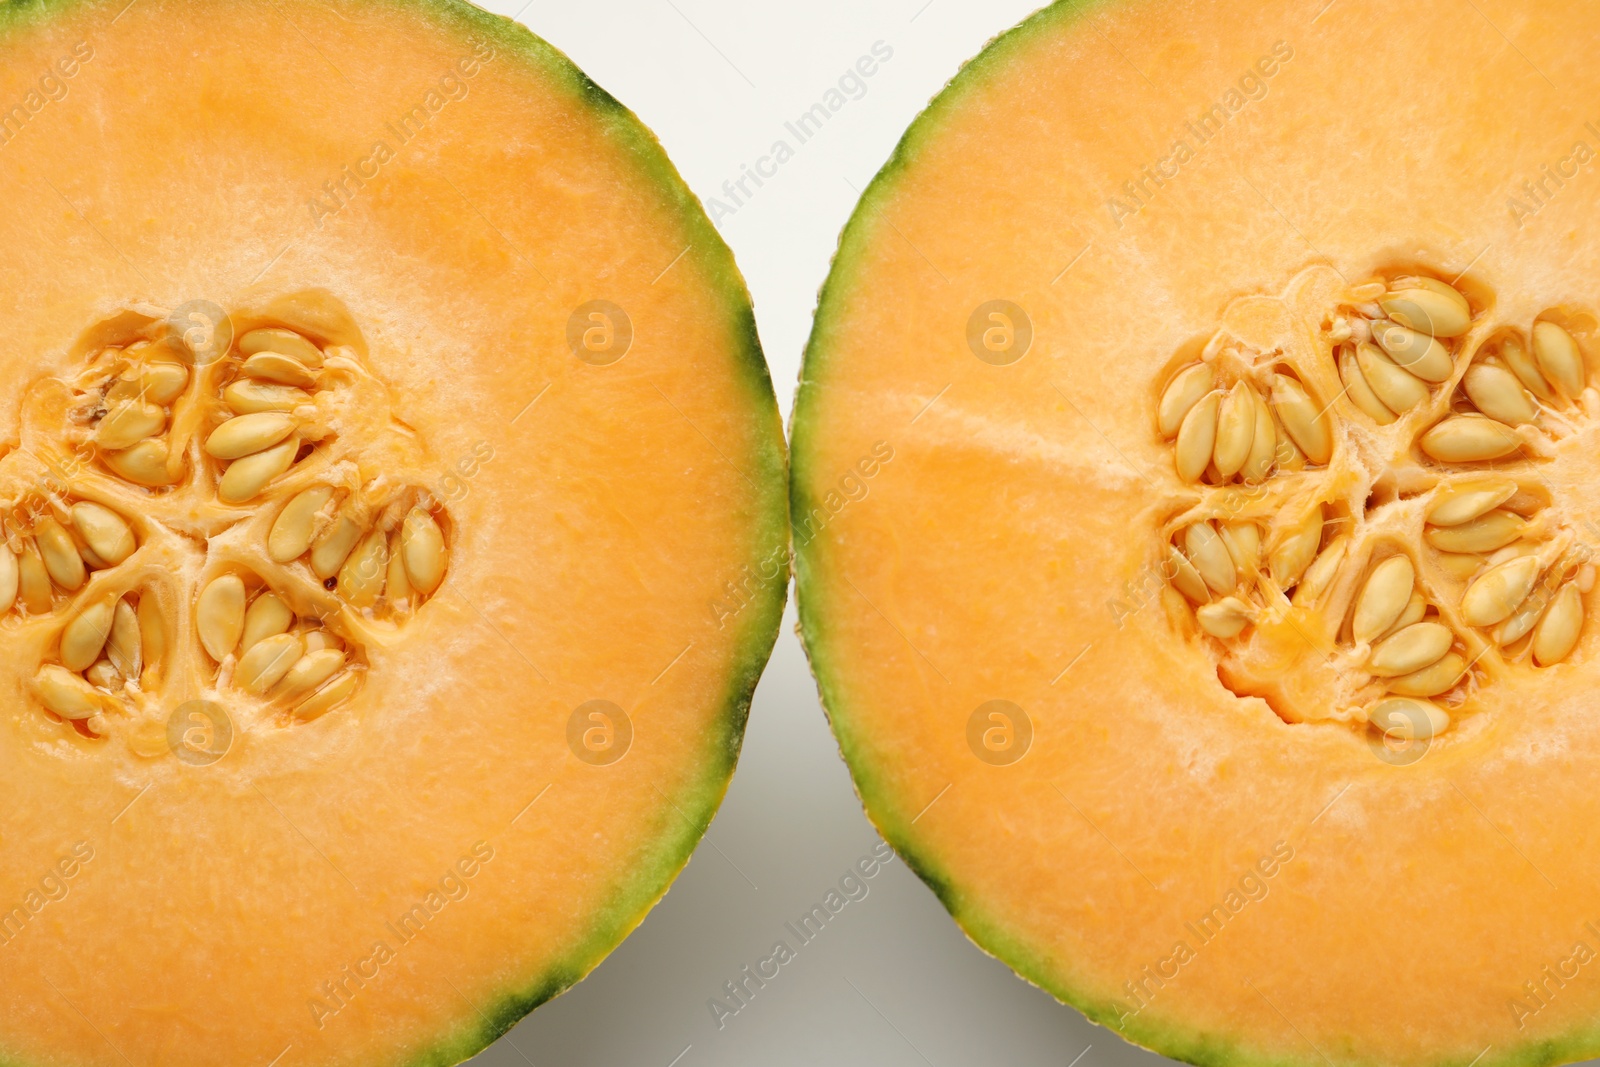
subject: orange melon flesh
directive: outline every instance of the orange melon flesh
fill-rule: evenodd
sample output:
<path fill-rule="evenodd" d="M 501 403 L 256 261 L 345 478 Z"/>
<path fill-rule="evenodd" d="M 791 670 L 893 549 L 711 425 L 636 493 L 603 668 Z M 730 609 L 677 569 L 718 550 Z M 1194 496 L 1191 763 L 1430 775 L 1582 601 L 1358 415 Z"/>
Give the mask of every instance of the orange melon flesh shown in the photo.
<path fill-rule="evenodd" d="M 1156 400 L 1183 350 L 1193 359 L 1239 297 L 1276 301 L 1309 272 L 1350 283 L 1407 268 L 1461 281 L 1484 316 L 1524 327 L 1548 307 L 1568 310 L 1593 374 L 1600 186 L 1590 172 L 1600 136 L 1585 108 L 1600 78 L 1580 45 L 1600 31 L 1594 6 L 1558 2 L 1531 20 L 1506 7 L 1399 9 L 1365 0 L 1215 3 L 1059 2 L 995 42 L 930 105 L 867 193 L 845 233 L 816 317 L 794 415 L 792 496 L 802 628 L 825 704 L 869 815 L 981 946 L 1095 1021 L 1165 1055 L 1200 1064 L 1543 1064 L 1600 1054 L 1600 984 L 1583 977 L 1600 947 L 1600 905 L 1591 876 L 1600 808 L 1590 768 L 1600 756 L 1592 624 L 1565 663 L 1484 686 L 1472 710 L 1409 766 L 1375 759 L 1372 736 L 1341 722 L 1286 722 L 1263 700 L 1229 691 L 1184 599 L 1157 577 L 1162 524 L 1190 498 L 1156 429 Z M 967 327 L 975 308 L 1001 298 L 1024 308 L 1034 331 L 1027 354 L 1003 367 L 975 357 Z M 1593 417 L 1581 417 L 1551 487 L 1580 527 L 1600 517 Z M 1026 756 L 1004 767 L 976 758 L 968 721 L 995 699 L 1019 706 L 1033 729 Z M 1323 323 L 1298 317 L 1290 326 L 1308 349 Z"/>
<path fill-rule="evenodd" d="M 729 254 L 649 132 L 553 49 L 513 23 L 457 3 L 83 3 L 17 7 L 0 15 L 0 100 L 34 101 L 0 146 L 0 249 L 8 298 L 0 437 L 16 445 L 23 391 L 73 370 L 79 333 L 135 304 L 173 308 L 196 298 L 234 309 L 307 288 L 324 288 L 351 310 L 397 419 L 412 430 L 421 460 L 400 473 L 444 500 L 452 524 L 448 579 L 393 641 L 375 648 L 358 696 L 314 722 L 240 716 L 231 751 L 209 767 L 139 754 L 116 737 L 96 743 L 43 714 L 28 684 L 38 663 L 0 652 L 0 869 L 0 1062 L 22 1064 L 442 1064 L 466 1058 L 598 964 L 666 890 L 716 810 L 738 753 L 751 691 L 777 632 L 786 570 L 785 464 L 778 411 L 755 336 L 747 292 Z M 593 299 L 626 309 L 634 335 L 625 357 L 604 366 L 578 359 L 568 344 L 569 317 Z M 631 748 L 610 766 L 581 761 L 567 731 L 575 710 L 592 700 L 612 701 L 632 720 Z"/>

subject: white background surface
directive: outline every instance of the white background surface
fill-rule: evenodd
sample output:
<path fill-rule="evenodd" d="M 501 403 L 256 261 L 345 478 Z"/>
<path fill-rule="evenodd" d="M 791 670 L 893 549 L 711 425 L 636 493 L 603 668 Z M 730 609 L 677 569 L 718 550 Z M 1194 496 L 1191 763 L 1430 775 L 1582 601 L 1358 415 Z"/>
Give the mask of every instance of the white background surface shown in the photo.
<path fill-rule="evenodd" d="M 863 812 L 829 729 L 798 639 L 792 596 L 782 631 L 752 707 L 744 751 L 725 804 L 685 872 L 640 928 L 583 983 L 538 1010 L 473 1062 L 478 1067 L 783 1067 L 826 1064 L 847 1067 L 1156 1067 L 1173 1062 L 1134 1047 L 1023 981 L 966 939 L 931 892 L 899 861 L 872 880 L 867 898 L 851 904 L 720 1029 L 707 1003 L 782 940 L 796 942 L 785 926 L 808 912 L 879 839 Z M 732 215 L 713 215 L 751 288 L 763 346 L 787 425 L 811 317 L 840 233 L 863 190 L 924 106 L 990 39 L 1026 18 L 1044 0 L 602 0 L 477 0 L 493 11 L 513 16 L 561 50 L 650 126 L 701 201 L 734 203 L 723 188 L 788 135 L 784 127 L 817 103 L 879 41 L 894 53 L 836 115 Z"/>
<path fill-rule="evenodd" d="M 579 986 L 536 1012 L 473 1063 L 483 1067 L 626 1067 L 842 1065 L 1107 1067 L 1165 1062 L 1131 1047 L 1019 979 L 967 941 L 929 890 L 898 861 L 869 882 L 869 896 L 848 906 L 721 1030 L 707 1003 L 781 939 L 796 943 L 783 926 L 807 912 L 879 838 L 864 816 L 829 729 L 797 638 L 792 601 L 775 653 L 754 700 L 744 752 L 728 798 L 686 871 L 638 931 Z M 642 0 L 577 4 L 547 0 L 496 0 L 487 7 L 518 19 L 559 48 L 653 129 L 697 195 L 732 202 L 721 189 L 787 135 L 783 126 L 810 108 L 879 41 L 894 54 L 826 126 L 735 212 L 717 220 L 753 291 L 762 340 L 787 422 L 818 288 L 857 198 L 923 106 L 989 39 L 1027 17 L 1036 0 L 814 0 L 782 7 L 767 0 Z"/>

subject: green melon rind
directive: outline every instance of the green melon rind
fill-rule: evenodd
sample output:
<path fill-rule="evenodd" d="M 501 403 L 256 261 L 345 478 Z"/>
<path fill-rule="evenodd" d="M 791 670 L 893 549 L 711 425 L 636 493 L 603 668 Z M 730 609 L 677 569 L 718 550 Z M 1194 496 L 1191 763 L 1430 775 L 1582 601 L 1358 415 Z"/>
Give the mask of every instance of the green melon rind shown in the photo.
<path fill-rule="evenodd" d="M 944 118 L 964 105 L 966 95 L 1000 72 L 1039 36 L 1059 33 L 1108 0 L 1058 0 L 992 40 L 952 78 L 908 128 L 888 160 L 863 193 L 841 235 L 829 275 L 819 293 L 813 327 L 806 346 L 791 422 L 790 512 L 793 524 L 796 596 L 800 634 L 819 692 L 821 702 L 868 818 L 909 867 L 931 889 L 975 946 L 1009 966 L 1017 975 L 1130 1042 L 1170 1058 L 1202 1067 L 1327 1067 L 1321 1052 L 1308 1047 L 1302 1057 L 1274 1056 L 1227 1034 L 1197 1032 L 1159 1019 L 1157 1006 L 1140 1013 L 1119 1028 L 1115 1003 L 1065 984 L 1047 957 L 1013 935 L 1003 922 L 963 895 L 956 878 L 920 849 L 910 821 L 919 805 L 895 795 L 876 772 L 852 727 L 853 703 L 830 658 L 827 621 L 834 611 L 830 597 L 853 595 L 847 588 L 829 587 L 828 537 L 805 538 L 804 517 L 823 507 L 822 498 L 839 471 L 819 470 L 815 464 L 825 427 L 823 411 L 832 363 L 830 352 L 835 309 L 850 303 L 858 275 L 881 228 L 882 208 L 894 198 L 900 178 L 911 169 L 923 143 L 939 134 Z M 1543 1067 L 1588 1058 L 1600 1053 L 1600 1024 L 1570 1031 L 1564 1038 L 1536 1041 L 1515 1049 L 1492 1049 L 1476 1061 L 1476 1067 Z M 1387 1067 L 1375 1061 L 1360 1061 L 1345 1049 L 1325 1048 L 1338 1062 L 1366 1067 Z M 1438 1059 L 1434 1067 L 1470 1067 L 1472 1055 Z"/>
<path fill-rule="evenodd" d="M 779 559 L 780 573 L 759 585 L 738 613 L 738 662 L 721 701 L 721 731 L 707 737 L 709 753 L 699 784 L 662 817 L 661 837 L 598 910 L 596 924 L 573 955 L 537 975 L 518 980 L 518 988 L 482 1005 L 479 1016 L 403 1063 L 403 1067 L 453 1067 L 487 1048 L 535 1009 L 575 985 L 611 953 L 662 898 L 688 862 L 726 795 L 740 752 L 753 694 L 776 642 L 786 602 L 789 573 L 787 494 L 788 471 L 781 415 L 757 330 L 751 296 L 733 255 L 653 133 L 634 114 L 581 71 L 570 58 L 519 23 L 458 0 L 390 0 L 414 6 L 437 23 L 466 34 L 475 30 L 581 99 L 642 171 L 654 178 L 657 189 L 686 228 L 692 259 L 725 297 L 730 331 L 737 339 L 736 362 L 767 445 L 742 460 L 739 470 L 763 492 L 749 509 L 755 570 L 764 560 Z M 13 31 L 88 0 L 0 0 L 0 30 Z M 33 1067 L 2 1059 L 0 1067 Z"/>

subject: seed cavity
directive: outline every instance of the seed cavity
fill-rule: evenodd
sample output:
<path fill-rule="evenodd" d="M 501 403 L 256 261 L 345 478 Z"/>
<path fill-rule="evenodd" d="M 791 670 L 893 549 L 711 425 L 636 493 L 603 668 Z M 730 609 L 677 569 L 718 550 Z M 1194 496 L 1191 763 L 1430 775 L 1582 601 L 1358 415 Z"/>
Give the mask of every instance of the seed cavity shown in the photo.
<path fill-rule="evenodd" d="M 75 371 L 25 400 L 24 427 L 41 425 L 51 448 L 15 450 L 0 460 L 23 474 L 6 484 L 37 486 L 13 498 L 0 497 L 0 615 L 43 660 L 23 684 L 39 715 L 77 742 L 101 742 L 117 734 L 141 760 L 167 755 L 163 722 L 173 706 L 198 695 L 225 699 L 232 715 L 264 717 L 282 727 L 317 719 L 353 699 L 367 679 L 369 644 L 399 636 L 446 580 L 455 528 L 446 508 L 429 492 L 384 467 L 380 456 L 402 456 L 407 469 L 426 459 L 425 445 L 388 414 L 383 385 L 364 367 L 365 345 L 350 314 L 327 294 L 299 294 L 268 305 L 288 321 L 247 313 L 248 328 L 205 361 L 165 323 L 139 313 L 120 316 L 88 333 L 107 341 L 85 353 Z M 1175 410 L 1169 438 L 1208 387 L 1190 395 L 1206 373 L 1197 365 L 1164 403 Z M 1218 529 L 1209 529 L 1210 559 L 1232 559 Z M 369 396 L 387 422 L 357 418 Z M 1237 466 L 1243 469 L 1255 440 L 1250 433 Z M 205 581 L 189 586 L 202 558 Z M 1247 402 L 1244 413 L 1253 430 L 1256 408 Z M 46 472 L 27 465 L 52 456 Z"/>
<path fill-rule="evenodd" d="M 1537 672 L 1581 655 L 1586 604 L 1597 578 L 1584 535 L 1561 499 L 1561 481 L 1542 472 L 1583 421 L 1600 414 L 1600 393 L 1588 388 L 1587 333 L 1566 324 L 1590 321 L 1563 308 L 1519 325 L 1495 320 L 1495 301 L 1479 305 L 1441 278 L 1410 271 L 1339 289 L 1322 323 L 1321 347 L 1308 353 L 1300 337 L 1246 342 L 1229 327 L 1169 376 L 1156 402 L 1157 436 L 1171 448 L 1182 513 L 1173 515 L 1157 567 L 1180 597 L 1168 601 L 1218 661 L 1218 679 L 1239 695 L 1261 696 L 1290 722 L 1330 718 L 1419 738 L 1439 736 L 1459 716 L 1477 711 L 1476 695 L 1520 672 Z"/>

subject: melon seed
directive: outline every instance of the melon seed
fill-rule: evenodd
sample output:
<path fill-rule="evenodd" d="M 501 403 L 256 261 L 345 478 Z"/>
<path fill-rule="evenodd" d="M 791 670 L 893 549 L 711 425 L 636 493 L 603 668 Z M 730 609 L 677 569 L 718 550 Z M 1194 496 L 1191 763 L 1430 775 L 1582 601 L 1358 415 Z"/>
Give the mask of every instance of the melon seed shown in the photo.
<path fill-rule="evenodd" d="M 1428 700 L 1402 696 L 1383 699 L 1368 712 L 1368 721 L 1382 733 L 1402 741 L 1425 741 L 1441 734 L 1449 727 L 1450 719 L 1446 712 Z"/>
<path fill-rule="evenodd" d="M 256 644 L 267 638 L 286 633 L 294 623 L 295 614 L 276 593 L 267 592 L 259 596 L 251 603 L 246 611 L 240 639 L 240 652 L 247 652 Z"/>
<path fill-rule="evenodd" d="M 1276 433 L 1276 441 L 1275 462 L 1281 468 L 1294 471 L 1303 470 L 1306 462 L 1305 457 L 1292 439 L 1287 433 Z"/>
<path fill-rule="evenodd" d="M 72 538 L 76 551 L 90 570 L 103 570 L 112 566 L 96 553 L 73 527 L 68 527 L 68 533 Z"/>
<path fill-rule="evenodd" d="M 1532 649 L 1535 662 L 1541 666 L 1548 666 L 1563 660 L 1576 645 L 1583 621 L 1583 605 L 1578 589 L 1573 583 L 1567 583 L 1558 592 L 1536 628 Z"/>
<path fill-rule="evenodd" d="M 1453 370 L 1453 364 L 1447 348 L 1436 338 L 1394 323 L 1374 323 L 1373 335 L 1379 345 L 1393 360 L 1395 364 L 1423 381 L 1436 384 L 1448 380 Z"/>
<path fill-rule="evenodd" d="M 179 363 L 149 362 L 140 368 L 137 381 L 141 398 L 149 402 L 160 405 L 170 404 L 180 396 L 187 386 L 189 379 L 188 369 Z"/>
<path fill-rule="evenodd" d="M 339 572 L 337 588 L 341 596 L 355 608 L 368 608 L 375 604 L 382 593 L 388 568 L 388 537 L 381 529 L 373 529 L 360 543 L 343 564 Z"/>
<path fill-rule="evenodd" d="M 1415 580 L 1414 568 L 1409 558 L 1403 555 L 1394 555 L 1377 565 L 1369 577 L 1357 601 L 1352 622 L 1352 634 L 1357 643 L 1370 643 L 1389 630 L 1399 618 L 1412 598 Z"/>
<path fill-rule="evenodd" d="M 122 451 L 106 453 L 102 457 L 107 466 L 122 478 L 141 486 L 153 488 L 171 485 L 177 480 L 175 475 L 169 471 L 169 449 L 165 439 L 150 438 Z"/>
<path fill-rule="evenodd" d="M 1296 582 L 1315 558 L 1319 547 L 1323 528 L 1322 509 L 1320 503 L 1307 512 L 1280 540 L 1269 556 L 1269 573 L 1280 589 L 1286 589 Z"/>
<path fill-rule="evenodd" d="M 1555 394 L 1532 356 L 1523 345 L 1519 337 L 1509 336 L 1501 344 L 1499 350 L 1500 357 L 1513 372 L 1522 385 L 1541 400 L 1548 402 L 1555 400 Z"/>
<path fill-rule="evenodd" d="M 111 598 L 105 598 L 90 605 L 68 623 L 60 636 L 60 654 L 62 663 L 69 671 L 80 672 L 86 670 L 98 659 L 108 640 L 112 626 L 115 603 Z"/>
<path fill-rule="evenodd" d="M 236 460 L 255 454 L 280 442 L 294 432 L 297 424 L 293 417 L 284 413 L 264 412 L 236 416 L 215 429 L 205 441 L 205 451 L 220 460 Z"/>
<path fill-rule="evenodd" d="M 1424 535 L 1429 544 L 1442 551 L 1457 553 L 1480 553 L 1491 552 L 1510 544 L 1522 536 L 1528 524 L 1522 517 L 1504 509 L 1493 509 L 1474 519 L 1456 525 L 1440 527 L 1429 526 Z"/>
<path fill-rule="evenodd" d="M 1220 402 L 1220 394 L 1212 391 L 1195 404 L 1185 416 L 1178 432 L 1175 450 L 1175 457 L 1178 476 L 1182 481 L 1192 483 L 1198 481 L 1211 460 L 1215 442 L 1217 418 Z"/>
<path fill-rule="evenodd" d="M 1466 332 L 1470 325 L 1470 309 L 1465 298 L 1451 288 L 1447 294 L 1434 289 L 1419 287 L 1397 288 L 1379 299 L 1379 304 L 1390 318 L 1408 328 L 1437 337 L 1455 337 Z"/>
<path fill-rule="evenodd" d="M 1469 585 L 1463 596 L 1461 607 L 1463 619 L 1471 626 L 1484 627 L 1491 626 L 1507 618 L 1530 593 L 1540 571 L 1538 556 L 1528 555 L 1510 559 L 1491 567 Z"/>
<path fill-rule="evenodd" d="M 1251 395 L 1254 408 L 1254 427 L 1250 450 L 1241 472 L 1245 481 L 1254 484 L 1264 481 L 1271 473 L 1277 451 L 1278 437 L 1276 424 L 1266 400 L 1252 390 Z"/>
<path fill-rule="evenodd" d="M 1509 646 L 1528 634 L 1538 622 L 1552 598 L 1550 588 L 1542 583 L 1502 622 L 1494 629 L 1493 636 L 1498 645 Z"/>
<path fill-rule="evenodd" d="M 1389 691 L 1397 695 L 1421 697 L 1430 697 L 1446 692 L 1457 684 L 1465 673 L 1468 661 L 1460 653 L 1450 652 L 1433 664 L 1412 673 L 1388 679 L 1386 685 Z"/>
<path fill-rule="evenodd" d="M 1168 544 L 1166 564 L 1169 580 L 1181 594 L 1196 604 L 1204 604 L 1210 600 L 1210 595 L 1203 580 L 1193 566 L 1176 545 Z"/>
<path fill-rule="evenodd" d="M 200 596 L 196 613 L 196 625 L 203 646 L 212 659 L 220 663 L 236 649 L 243 632 L 246 608 L 244 582 L 236 575 L 223 575 L 210 582 Z"/>
<path fill-rule="evenodd" d="M 1224 479 L 1230 479 L 1241 470 L 1250 455 L 1255 436 L 1256 416 L 1253 390 L 1243 381 L 1238 381 L 1220 403 L 1213 455 L 1213 460 L 1218 474 Z"/>
<path fill-rule="evenodd" d="M 410 581 L 405 568 L 403 551 L 401 549 L 401 534 L 396 532 L 390 545 L 384 595 L 393 608 L 402 610 L 408 607 L 412 594 Z"/>
<path fill-rule="evenodd" d="M 285 472 L 293 465 L 300 446 L 298 436 L 293 436 L 282 443 L 266 450 L 234 461 L 229 466 L 218 484 L 218 496 L 224 503 L 239 504 L 250 500 L 260 494 L 269 482 Z"/>
<path fill-rule="evenodd" d="M 311 649 L 307 651 L 287 672 L 272 695 L 278 697 L 292 699 L 314 691 L 345 666 L 345 656 L 343 650 L 332 648 Z"/>
<path fill-rule="evenodd" d="M 36 526 L 35 535 L 42 560 L 49 575 L 56 585 L 69 592 L 77 591 L 83 585 L 87 575 L 84 561 L 71 537 L 54 517 L 46 516 Z"/>
<path fill-rule="evenodd" d="M 1472 554 L 1440 553 L 1437 558 L 1438 563 L 1448 573 L 1458 579 L 1464 580 L 1472 577 L 1482 566 L 1484 562 L 1484 557 Z"/>
<path fill-rule="evenodd" d="M 240 369 L 244 376 L 266 382 L 310 389 L 316 382 L 316 376 L 299 360 L 274 352 L 262 352 L 248 357 Z"/>
<path fill-rule="evenodd" d="M 266 383 L 246 378 L 235 381 L 224 390 L 223 401 L 234 414 L 241 415 L 271 412 L 291 413 L 299 406 L 311 403 L 312 397 L 310 393 L 292 386 Z"/>
<path fill-rule="evenodd" d="M 262 695 L 284 678 L 303 655 L 303 642 L 297 634 L 283 633 L 260 640 L 240 657 L 233 681 L 245 691 L 254 695 Z"/>
<path fill-rule="evenodd" d="M 70 511 L 72 524 L 96 556 L 109 566 L 118 566 L 131 556 L 138 544 L 130 527 L 118 514 L 101 505 L 85 501 L 73 505 Z"/>
<path fill-rule="evenodd" d="M 1506 478 L 1476 479 L 1468 483 L 1460 483 L 1444 487 L 1437 491 L 1426 513 L 1426 521 L 1435 526 L 1452 526 L 1473 520 L 1511 499 L 1517 492 L 1517 484 Z"/>
<path fill-rule="evenodd" d="M 19 577 L 19 595 L 26 612 L 37 615 L 48 613 L 53 605 L 53 596 L 50 578 L 34 542 L 28 541 L 23 544 L 23 551 L 18 561 Z"/>
<path fill-rule="evenodd" d="M 0 616 L 8 613 L 16 603 L 19 587 L 19 570 L 17 557 L 8 546 L 0 542 Z"/>
<path fill-rule="evenodd" d="M 1533 332 L 1533 349 L 1536 362 L 1546 378 L 1569 398 L 1577 397 L 1583 390 L 1585 374 L 1583 358 L 1571 334 L 1555 322 L 1542 321 L 1535 324 Z"/>
<path fill-rule="evenodd" d="M 109 660 L 101 659 L 89 668 L 84 675 L 91 685 L 104 690 L 112 690 L 116 687 L 122 676 Z"/>
<path fill-rule="evenodd" d="M 336 678 L 299 705 L 295 710 L 296 716 L 305 721 L 314 720 L 353 695 L 359 684 L 359 677 L 354 671 L 347 671 Z"/>
<path fill-rule="evenodd" d="M 1448 652 L 1455 637 L 1447 627 L 1437 622 L 1419 622 L 1405 628 L 1379 642 L 1373 649 L 1367 665 L 1369 672 L 1381 677 L 1391 677 L 1414 672 L 1436 662 Z"/>
<path fill-rule="evenodd" d="M 100 421 L 94 432 L 95 443 L 104 450 L 113 451 L 126 449 L 145 439 L 158 435 L 166 426 L 166 412 L 161 406 L 141 400 L 132 399 L 116 403 Z"/>
<path fill-rule="evenodd" d="M 142 647 L 141 630 L 135 610 L 124 598 L 116 601 L 111 629 L 105 652 L 106 656 L 123 678 L 138 679 L 142 669 Z"/>
<path fill-rule="evenodd" d="M 147 591 L 140 595 L 136 612 L 144 663 L 157 669 L 166 657 L 166 626 L 160 612 L 159 603 L 154 593 Z"/>
<path fill-rule="evenodd" d="M 1164 439 L 1176 436 L 1185 417 L 1198 401 L 1214 388 L 1215 376 L 1210 366 L 1203 363 L 1196 363 L 1182 370 L 1173 378 L 1164 391 L 1158 407 L 1158 429 Z"/>
<path fill-rule="evenodd" d="M 1237 586 L 1237 577 L 1232 559 L 1225 545 L 1209 521 L 1203 521 L 1188 526 L 1184 534 L 1185 553 L 1209 588 L 1216 593 L 1223 594 L 1231 592 Z"/>
<path fill-rule="evenodd" d="M 447 553 L 441 528 L 431 514 L 421 508 L 413 508 L 406 517 L 402 529 L 402 550 L 410 583 L 421 596 L 431 596 L 443 581 L 447 564 Z"/>
<path fill-rule="evenodd" d="M 1356 357 L 1358 367 L 1364 379 L 1385 407 L 1397 414 L 1403 414 L 1426 400 L 1429 394 L 1426 386 L 1419 378 L 1398 366 L 1375 345 L 1364 343 L 1357 346 Z"/>
<path fill-rule="evenodd" d="M 303 634 L 307 654 L 326 649 L 344 651 L 344 642 L 337 636 L 325 630 L 312 630 Z"/>
<path fill-rule="evenodd" d="M 311 563 L 314 573 L 320 578 L 325 580 L 336 575 L 365 531 L 356 523 L 347 509 L 341 513 L 328 530 L 316 543 L 312 550 Z"/>
<path fill-rule="evenodd" d="M 1442 462 L 1454 463 L 1487 461 L 1501 458 L 1518 451 L 1522 443 L 1515 431 L 1502 423 L 1478 414 L 1451 415 L 1430 428 L 1423 436 L 1420 443 L 1423 451 L 1431 457 Z"/>
<path fill-rule="evenodd" d="M 276 562 L 283 563 L 299 558 L 310 549 L 318 516 L 332 499 L 334 490 L 327 486 L 317 486 L 302 491 L 294 497 L 275 520 L 268 537 L 269 556 Z"/>
<path fill-rule="evenodd" d="M 1315 464 L 1326 464 L 1332 456 L 1332 432 L 1326 412 L 1321 410 L 1297 380 L 1281 373 L 1274 375 L 1271 399 L 1273 410 L 1291 438 L 1309 461 Z"/>
<path fill-rule="evenodd" d="M 1379 398 L 1362 374 L 1354 348 L 1347 346 L 1341 352 L 1339 360 L 1340 376 L 1345 385 L 1347 395 L 1361 411 L 1380 425 L 1389 425 L 1396 421 L 1396 416 Z"/>
<path fill-rule="evenodd" d="M 87 681 L 63 667 L 52 664 L 43 666 L 35 676 L 35 689 L 44 707 L 65 719 L 81 721 L 90 718 L 103 709 L 103 698 Z"/>
<path fill-rule="evenodd" d="M 1410 599 L 1400 615 L 1390 627 L 1378 636 L 1381 638 L 1390 636 L 1422 620 L 1427 611 L 1427 601 L 1421 592 L 1414 590 Z"/>
<path fill-rule="evenodd" d="M 1261 550 L 1260 526 L 1250 522 L 1224 524 L 1220 529 L 1219 533 L 1233 562 L 1236 571 L 1248 580 L 1260 570 Z"/>
<path fill-rule="evenodd" d="M 1514 374 L 1501 365 L 1479 362 L 1470 367 L 1463 379 L 1463 386 L 1469 398 L 1479 411 L 1493 419 L 1514 426 L 1533 422 L 1537 412 L 1532 400 Z"/>
<path fill-rule="evenodd" d="M 324 356 L 318 348 L 297 333 L 282 328 L 264 328 L 251 331 L 239 339 L 239 350 L 246 355 L 253 355 L 264 352 L 271 352 L 293 357 L 309 368 L 317 369 L 323 366 Z"/>
<path fill-rule="evenodd" d="M 1249 623 L 1250 606 L 1236 597 L 1228 596 L 1218 601 L 1200 606 L 1196 613 L 1199 624 L 1204 631 L 1214 637 L 1225 640 L 1235 638 Z"/>
<path fill-rule="evenodd" d="M 1291 601 L 1298 605 L 1310 604 L 1318 600 L 1336 578 L 1349 546 L 1349 538 L 1343 536 L 1329 544 L 1306 570 L 1295 590 Z"/>

